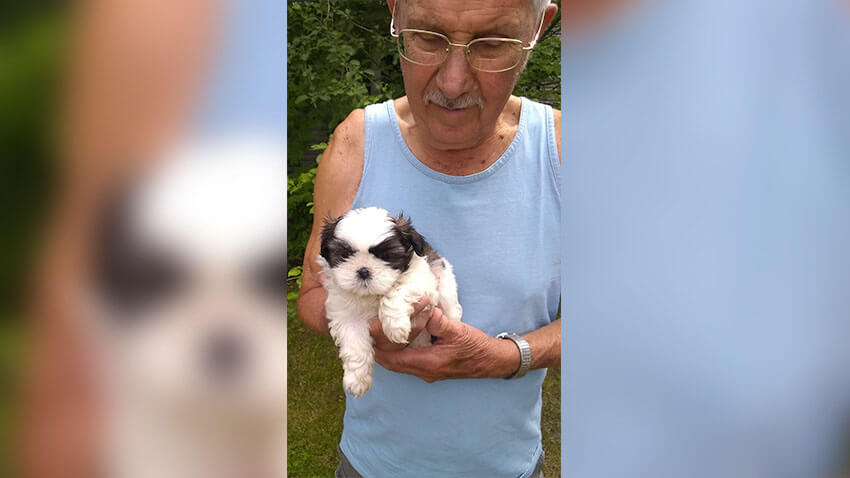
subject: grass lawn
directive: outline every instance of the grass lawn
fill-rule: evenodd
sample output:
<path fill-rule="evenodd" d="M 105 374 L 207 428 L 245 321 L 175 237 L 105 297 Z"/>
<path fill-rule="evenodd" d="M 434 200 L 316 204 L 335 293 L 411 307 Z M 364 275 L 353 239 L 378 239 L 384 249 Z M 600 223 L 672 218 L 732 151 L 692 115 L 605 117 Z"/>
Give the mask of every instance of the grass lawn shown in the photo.
<path fill-rule="evenodd" d="M 21 361 L 24 354 L 23 343 L 23 336 L 21 324 L 11 319 L 0 323 L 0 476 L 17 476 L 14 472 L 14 451 L 17 445 L 16 440 L 15 427 L 19 416 L 18 407 L 22 366 Z"/>
<path fill-rule="evenodd" d="M 338 462 L 337 447 L 341 434 L 345 400 L 341 385 L 342 371 L 335 346 L 330 338 L 320 336 L 307 329 L 296 316 L 294 303 L 289 301 L 287 314 L 288 338 L 288 405 L 287 440 L 288 476 L 301 478 L 332 477 Z M 544 383 L 542 420 L 543 444 L 546 455 L 546 466 L 544 472 L 547 478 L 560 477 L 560 368 L 550 370 Z"/>

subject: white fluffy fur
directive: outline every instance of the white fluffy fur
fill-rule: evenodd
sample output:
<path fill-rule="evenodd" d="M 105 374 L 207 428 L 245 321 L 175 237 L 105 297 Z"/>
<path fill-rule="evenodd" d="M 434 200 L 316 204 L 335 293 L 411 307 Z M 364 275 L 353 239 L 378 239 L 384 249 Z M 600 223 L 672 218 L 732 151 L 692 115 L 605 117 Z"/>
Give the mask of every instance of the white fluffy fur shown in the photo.
<path fill-rule="evenodd" d="M 393 343 L 406 344 L 411 328 L 411 317 L 416 302 L 424 296 L 429 297 L 429 304 L 439 306 L 448 319 L 461 320 L 462 308 L 458 301 L 456 281 L 451 264 L 443 257 L 441 262 L 430 266 L 425 258 L 414 253 L 406 271 L 402 272 L 394 269 L 367 251 L 370 247 L 378 244 L 393 233 L 393 219 L 387 211 L 375 207 L 350 210 L 336 226 L 335 236 L 346 241 L 356 253 L 332 269 L 320 255 L 318 261 L 328 279 L 325 285 L 328 292 L 325 308 L 331 334 L 337 344 L 344 371 L 343 388 L 357 398 L 361 396 L 371 387 L 374 362 L 373 340 L 369 333 L 369 320 L 378 316 L 384 333 Z M 412 347 L 430 346 L 430 335 L 425 329 L 408 345 Z M 357 270 L 366 266 L 373 274 L 367 284 L 357 278 Z"/>

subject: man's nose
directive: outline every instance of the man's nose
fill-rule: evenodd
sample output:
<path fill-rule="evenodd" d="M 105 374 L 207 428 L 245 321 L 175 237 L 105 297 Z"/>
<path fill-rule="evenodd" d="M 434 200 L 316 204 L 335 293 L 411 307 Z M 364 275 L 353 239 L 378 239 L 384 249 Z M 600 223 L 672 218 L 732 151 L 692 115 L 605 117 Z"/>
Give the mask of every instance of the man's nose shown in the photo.
<path fill-rule="evenodd" d="M 473 71 L 467 59 L 465 48 L 452 46 L 445 61 L 440 66 L 436 79 L 437 85 L 442 92 L 449 98 L 455 98 L 469 91 L 473 80 Z"/>

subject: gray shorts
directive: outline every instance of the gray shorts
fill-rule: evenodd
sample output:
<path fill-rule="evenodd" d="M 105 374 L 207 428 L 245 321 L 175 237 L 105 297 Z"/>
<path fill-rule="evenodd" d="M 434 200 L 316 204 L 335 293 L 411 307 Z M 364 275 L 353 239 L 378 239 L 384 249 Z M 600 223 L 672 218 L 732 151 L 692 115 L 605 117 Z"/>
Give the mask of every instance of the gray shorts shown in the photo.
<path fill-rule="evenodd" d="M 340 448 L 338 446 L 338 451 L 340 459 L 340 463 L 335 473 L 335 478 L 364 478 L 360 473 L 356 471 L 345 456 Z M 534 471 L 529 478 L 544 478 L 543 474 L 544 454 L 541 450 L 541 454 L 535 467 Z"/>

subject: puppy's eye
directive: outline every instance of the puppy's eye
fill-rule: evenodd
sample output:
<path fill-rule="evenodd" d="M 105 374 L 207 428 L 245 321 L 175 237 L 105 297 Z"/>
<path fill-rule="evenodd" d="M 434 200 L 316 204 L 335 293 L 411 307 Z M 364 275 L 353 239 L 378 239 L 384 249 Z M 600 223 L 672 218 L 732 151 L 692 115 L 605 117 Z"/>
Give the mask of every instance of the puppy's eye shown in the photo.
<path fill-rule="evenodd" d="M 354 249 L 345 241 L 335 238 L 323 242 L 320 253 L 325 259 L 331 267 L 335 267 L 340 263 L 347 259 L 355 253 Z"/>
<path fill-rule="evenodd" d="M 408 268 L 410 260 L 412 256 L 412 249 L 405 247 L 399 239 L 394 237 L 391 237 L 378 244 L 369 248 L 369 252 L 389 265 L 393 268 L 399 270 L 404 271 Z"/>
<path fill-rule="evenodd" d="M 252 272 L 252 283 L 255 290 L 268 299 L 278 302 L 282 302 L 286 293 L 287 266 L 285 257 L 273 257 L 259 264 Z"/>
<path fill-rule="evenodd" d="M 150 250 L 125 251 L 120 257 L 107 257 L 101 264 L 98 280 L 100 288 L 114 307 L 121 311 L 129 314 L 165 302 L 181 291 L 188 281 L 186 275 L 175 259 L 164 254 Z"/>

